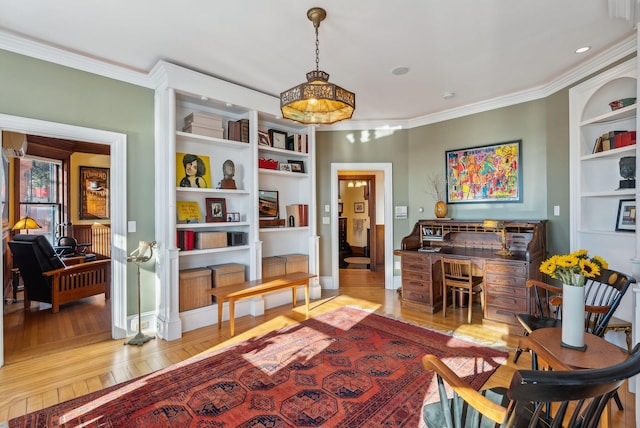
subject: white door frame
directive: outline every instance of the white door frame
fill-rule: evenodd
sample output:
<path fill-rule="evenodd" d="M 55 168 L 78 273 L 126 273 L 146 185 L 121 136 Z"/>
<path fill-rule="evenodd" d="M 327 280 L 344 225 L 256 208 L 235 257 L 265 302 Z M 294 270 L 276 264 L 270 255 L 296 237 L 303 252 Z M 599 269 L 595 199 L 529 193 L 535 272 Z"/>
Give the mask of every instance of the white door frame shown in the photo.
<path fill-rule="evenodd" d="M 111 302 L 112 338 L 117 339 L 125 338 L 127 332 L 126 253 L 126 203 L 127 199 L 126 192 L 126 153 L 127 143 L 126 134 L 119 133 L 15 116 L 0 114 L 0 130 L 34 134 L 54 138 L 91 142 L 110 146 L 110 164 L 111 172 L 110 176 L 111 250 Z M 0 317 L 0 367 L 4 365 L 3 317 Z M 2 276 L 3 270 L 0 270 L 0 283 L 4 283 Z M 2 163 L 0 163 L 0 173 L 4 173 Z"/>
<path fill-rule="evenodd" d="M 338 222 L 339 171 L 382 171 L 384 175 L 383 182 L 383 187 L 385 191 L 384 204 L 384 243 L 385 265 L 384 269 L 386 289 L 394 289 L 393 270 L 393 210 L 392 163 L 331 163 L 331 264 L 332 288 L 339 288 L 339 263 L 337 262 L 339 255 Z M 375 230 L 375 225 L 372 225 L 372 230 Z"/>

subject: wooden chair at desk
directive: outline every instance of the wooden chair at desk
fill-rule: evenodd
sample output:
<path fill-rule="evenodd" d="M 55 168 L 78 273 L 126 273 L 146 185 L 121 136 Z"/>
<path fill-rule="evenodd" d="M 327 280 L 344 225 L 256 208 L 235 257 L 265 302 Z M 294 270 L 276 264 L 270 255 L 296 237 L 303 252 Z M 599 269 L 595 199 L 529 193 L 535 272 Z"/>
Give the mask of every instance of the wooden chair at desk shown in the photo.
<path fill-rule="evenodd" d="M 456 259 L 443 257 L 441 261 L 442 268 L 443 298 L 443 317 L 446 317 L 447 297 L 448 288 L 453 288 L 452 298 L 453 310 L 456 305 L 455 290 L 468 295 L 468 323 L 471 324 L 472 314 L 472 305 L 473 295 L 480 294 L 481 298 L 481 306 L 484 310 L 484 298 L 482 286 L 483 281 L 483 277 L 479 276 L 474 276 L 472 270 L 472 264 L 470 259 Z"/>
<path fill-rule="evenodd" d="M 479 393 L 455 374 L 450 368 L 434 355 L 426 355 L 422 361 L 424 369 L 436 371 L 440 402 L 428 404 L 423 407 L 422 416 L 427 426 L 450 428 L 488 426 L 499 426 L 503 428 L 537 426 L 536 422 L 543 426 L 583 427 L 596 427 L 600 421 L 607 405 L 613 395 L 624 381 L 640 372 L 640 343 L 632 351 L 629 357 L 622 362 L 605 368 L 580 370 L 550 371 L 518 370 L 514 372 L 509 388 L 493 388 Z M 445 383 L 453 389 L 453 399 L 448 398 Z M 568 421 L 567 425 L 560 424 L 561 420 Z M 548 414 L 548 409 L 553 409 L 552 414 Z M 555 402 L 559 406 L 550 406 Z"/>

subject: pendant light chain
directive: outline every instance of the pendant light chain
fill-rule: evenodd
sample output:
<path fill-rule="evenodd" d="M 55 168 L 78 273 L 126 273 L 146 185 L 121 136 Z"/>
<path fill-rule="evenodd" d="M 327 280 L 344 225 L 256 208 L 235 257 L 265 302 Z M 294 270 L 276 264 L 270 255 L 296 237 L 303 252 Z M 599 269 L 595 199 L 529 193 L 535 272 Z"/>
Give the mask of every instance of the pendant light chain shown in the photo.
<path fill-rule="evenodd" d="M 315 31 L 316 41 L 315 40 L 316 50 L 315 52 L 316 56 L 316 71 L 320 70 L 319 69 L 319 41 L 318 32 L 319 34 L 318 27 L 320 26 L 316 25 L 315 27 Z"/>

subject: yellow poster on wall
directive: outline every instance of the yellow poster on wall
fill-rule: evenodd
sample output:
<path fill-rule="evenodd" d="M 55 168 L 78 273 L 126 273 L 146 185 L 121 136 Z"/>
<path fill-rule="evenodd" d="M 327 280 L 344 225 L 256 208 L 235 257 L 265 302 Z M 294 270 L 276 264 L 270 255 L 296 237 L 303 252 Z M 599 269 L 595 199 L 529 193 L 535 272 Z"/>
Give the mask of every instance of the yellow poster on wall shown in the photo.
<path fill-rule="evenodd" d="M 212 188 L 210 174 L 210 164 L 208 156 L 180 153 L 176 153 L 176 167 L 177 187 L 208 188 Z"/>

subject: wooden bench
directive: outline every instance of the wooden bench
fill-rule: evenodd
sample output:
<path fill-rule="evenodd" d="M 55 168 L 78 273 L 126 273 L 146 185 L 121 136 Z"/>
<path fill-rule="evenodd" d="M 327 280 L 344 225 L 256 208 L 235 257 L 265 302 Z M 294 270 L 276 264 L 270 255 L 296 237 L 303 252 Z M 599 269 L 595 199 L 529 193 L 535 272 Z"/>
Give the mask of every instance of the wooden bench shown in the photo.
<path fill-rule="evenodd" d="M 214 288 L 207 291 L 217 298 L 218 310 L 218 328 L 221 329 L 223 306 L 225 300 L 229 302 L 229 313 L 230 335 L 234 337 L 234 331 L 235 301 L 255 296 L 269 293 L 289 288 L 292 288 L 293 308 L 296 304 L 296 288 L 299 286 L 305 286 L 305 303 L 307 315 L 309 310 L 309 281 L 318 275 L 300 272 L 293 273 L 277 277 L 265 278 L 227 286 Z"/>

